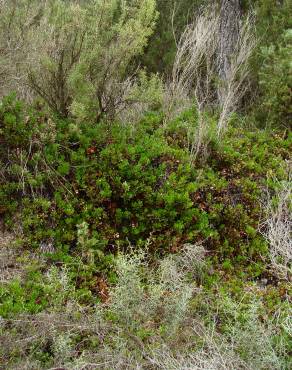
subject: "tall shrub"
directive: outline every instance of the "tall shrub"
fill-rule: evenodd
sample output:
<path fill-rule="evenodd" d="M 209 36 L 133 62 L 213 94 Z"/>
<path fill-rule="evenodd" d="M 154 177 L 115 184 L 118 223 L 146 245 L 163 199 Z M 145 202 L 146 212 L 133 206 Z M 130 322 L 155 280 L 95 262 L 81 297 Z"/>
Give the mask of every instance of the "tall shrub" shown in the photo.
<path fill-rule="evenodd" d="M 132 88 L 137 85 L 137 69 L 131 67 L 133 58 L 142 52 L 154 27 L 156 14 L 155 5 L 155 0 L 113 0 L 105 1 L 91 0 L 87 2 L 75 1 L 51 0 L 40 3 L 26 0 L 22 0 L 18 7 L 14 1 L 5 3 L 0 12 L 4 14 L 0 21 L 1 29 L 6 30 L 3 36 L 4 49 L 0 67 L 4 66 L 3 72 L 5 76 L 8 62 L 18 68 L 20 72 L 11 71 L 20 84 L 21 88 L 43 98 L 51 109 L 61 117 L 66 117 L 72 112 L 77 115 L 93 118 L 97 121 L 104 115 L 114 116 L 115 112 L 124 109 Z M 13 85 L 5 90 L 11 91 Z M 9 40 L 13 40 L 12 47 Z M 13 47 L 12 51 L 6 50 Z"/>

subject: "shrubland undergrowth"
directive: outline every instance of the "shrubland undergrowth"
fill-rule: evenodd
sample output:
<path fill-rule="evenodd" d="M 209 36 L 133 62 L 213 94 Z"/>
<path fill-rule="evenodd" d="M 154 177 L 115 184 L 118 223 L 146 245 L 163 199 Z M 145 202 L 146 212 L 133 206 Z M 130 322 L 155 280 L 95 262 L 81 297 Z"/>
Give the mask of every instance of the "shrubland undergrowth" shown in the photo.
<path fill-rule="evenodd" d="M 110 1 L 34 0 L 0 1 L 0 344 L 0 368 L 7 369 L 245 369 L 291 369 L 291 158 L 289 54 L 291 39 L 289 2 L 256 1 L 228 2 L 224 0 L 201 7 L 202 1 L 192 1 L 192 14 L 186 15 L 190 0 L 170 1 L 172 8 L 160 0 Z M 222 31 L 222 24 L 230 24 L 230 14 L 223 11 L 226 3 L 236 7 L 232 26 Z"/>
<path fill-rule="evenodd" d="M 193 163 L 188 143 L 190 125 L 196 125 L 196 112 L 190 109 L 164 127 L 161 114 L 149 113 L 138 124 L 104 123 L 98 126 L 50 117 L 42 105 L 28 107 L 11 96 L 2 101 L 0 112 L 2 152 L 1 157 L 1 213 L 7 228 L 12 231 L 17 226 L 19 231 L 7 247 L 15 251 L 12 264 L 23 267 L 17 277 L 9 276 L 0 286 L 3 348 L 1 355 L 6 367 L 31 368 L 63 367 L 68 368 L 216 368 L 245 369 L 288 368 L 289 302 L 289 278 L 288 271 L 290 262 L 271 241 L 272 227 L 278 227 L 270 205 L 262 207 L 263 194 L 269 189 L 270 194 L 275 193 L 278 206 L 286 215 L 281 202 L 285 200 L 278 191 L 278 182 L 287 180 L 285 163 L 289 158 L 290 137 L 283 137 L 276 133 L 237 127 L 240 117 L 235 118 L 234 125 L 219 143 L 215 138 L 208 145 L 208 155 Z M 286 282 L 273 268 L 282 262 L 286 265 Z M 270 216 L 265 233 L 259 228 L 265 218 Z M 286 242 L 289 253 L 289 236 L 281 233 Z M 24 349 L 20 351 L 17 343 L 22 343 Z"/>

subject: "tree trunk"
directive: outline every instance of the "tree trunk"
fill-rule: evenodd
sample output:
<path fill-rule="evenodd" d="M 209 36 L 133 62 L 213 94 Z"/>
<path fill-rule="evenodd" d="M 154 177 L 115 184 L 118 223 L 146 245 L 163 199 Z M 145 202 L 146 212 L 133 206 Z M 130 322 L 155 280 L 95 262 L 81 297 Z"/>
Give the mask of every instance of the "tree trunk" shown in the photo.
<path fill-rule="evenodd" d="M 231 61 L 232 55 L 235 50 L 238 39 L 239 34 L 240 20 L 240 0 L 221 0 L 220 13 L 219 45 L 218 56 L 218 67 L 219 75 L 221 79 L 223 86 L 223 90 L 230 73 L 231 65 Z M 221 102 L 222 98 L 219 92 L 219 99 Z"/>

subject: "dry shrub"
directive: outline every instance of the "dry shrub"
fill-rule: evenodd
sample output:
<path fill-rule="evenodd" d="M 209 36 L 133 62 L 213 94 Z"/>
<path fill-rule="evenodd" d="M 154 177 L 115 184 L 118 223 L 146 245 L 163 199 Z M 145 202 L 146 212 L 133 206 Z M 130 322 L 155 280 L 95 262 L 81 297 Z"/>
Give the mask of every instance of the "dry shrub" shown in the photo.
<path fill-rule="evenodd" d="M 292 276 L 292 243 L 291 234 L 292 230 L 291 213 L 292 206 L 291 189 L 291 163 L 287 163 L 287 168 L 288 172 L 286 181 L 277 181 L 277 189 L 274 195 L 267 191 L 266 201 L 265 199 L 264 207 L 267 217 L 262 226 L 262 232 L 264 236 L 269 244 L 270 250 L 271 267 L 279 278 L 282 279 L 290 280 Z"/>
<path fill-rule="evenodd" d="M 27 83 L 27 76 L 26 69 L 28 65 L 28 57 L 31 50 L 31 44 L 28 39 L 33 29 L 37 24 L 41 16 L 46 1 L 41 2 L 37 0 L 21 0 L 19 1 L 5 0 L 0 1 L 0 90 L 0 98 L 16 90 L 18 97 L 31 101 L 33 94 Z"/>
<path fill-rule="evenodd" d="M 164 105 L 166 116 L 165 122 L 190 106 L 195 105 L 198 115 L 198 120 L 191 147 L 191 153 L 194 160 L 202 153 L 206 151 L 211 131 L 209 124 L 205 117 L 205 113 L 216 108 L 219 112 L 216 130 L 217 139 L 226 131 L 231 116 L 236 110 L 248 87 L 249 66 L 248 61 L 256 45 L 256 41 L 253 30 L 254 20 L 252 15 L 248 15 L 245 20 L 241 22 L 238 39 L 233 53 L 230 57 L 230 67 L 225 76 L 225 80 L 220 80 L 220 73 L 218 65 L 218 54 L 220 38 L 220 15 L 215 6 L 204 8 L 191 24 L 186 27 L 177 46 L 177 51 L 173 67 L 171 80 L 168 84 Z M 234 22 L 240 22 L 237 18 Z"/>
<path fill-rule="evenodd" d="M 247 370 L 260 369 L 283 369 L 288 364 L 284 361 L 289 357 L 287 349 L 281 342 L 276 344 L 273 339 L 278 333 L 279 329 L 277 320 L 270 319 L 263 324 L 259 320 L 258 315 L 262 308 L 261 302 L 257 301 L 251 302 L 246 308 L 243 319 L 241 304 L 233 301 L 229 298 L 218 295 L 217 308 L 217 314 L 220 311 L 230 318 L 227 323 L 224 334 L 216 329 L 216 318 L 208 327 L 200 321 L 199 326 L 197 321 L 193 322 L 192 330 L 195 334 L 193 338 L 199 339 L 202 345 L 195 350 L 191 349 L 185 352 L 177 348 L 174 350 L 169 347 L 169 343 L 165 343 L 163 347 L 153 351 L 150 362 L 159 369 L 172 370 L 176 369 L 185 370 L 234 370 L 243 369 Z M 210 304 L 210 317 L 215 316 L 216 308 Z M 289 333 L 289 324 L 284 332 Z"/>
<path fill-rule="evenodd" d="M 12 246 L 12 243 L 14 239 L 14 236 L 5 232 L 6 233 L 0 231 L 0 282 L 1 284 L 5 283 L 13 278 L 20 275 L 20 266 L 16 261 L 17 257 L 17 253 Z"/>
<path fill-rule="evenodd" d="M 104 1 L 92 0 L 87 2 L 54 0 L 40 2 L 36 0 L 23 0 L 19 1 L 3 1 L 0 5 L 0 83 L 0 97 L 16 89 L 20 98 L 41 97 L 53 111 L 63 117 L 73 114 L 80 119 L 91 119 L 97 121 L 104 117 L 113 118 L 133 104 L 130 96 L 139 83 L 133 61 L 136 56 L 142 53 L 153 30 L 156 17 L 155 0 L 139 0 L 131 2 L 112 0 Z"/>
<path fill-rule="evenodd" d="M 36 352 L 41 353 L 49 350 L 53 356 L 51 364 L 54 367 L 63 367 L 70 369 L 98 368 L 103 369 L 112 369 L 145 368 L 150 364 L 148 347 L 156 343 L 160 345 L 162 339 L 159 334 L 159 326 L 163 326 L 165 331 L 163 335 L 168 341 L 177 343 L 186 336 L 185 330 L 181 331 L 182 324 L 189 315 L 189 302 L 191 297 L 197 289 L 194 282 L 188 282 L 187 273 L 199 277 L 204 258 L 204 251 L 202 247 L 188 245 L 180 255 L 167 257 L 155 268 L 150 268 L 146 262 L 146 254 L 142 252 L 134 252 L 129 255 L 120 255 L 117 262 L 118 284 L 112 289 L 109 301 L 105 304 L 90 308 L 83 309 L 73 300 L 68 300 L 68 294 L 64 295 L 66 303 L 61 310 L 61 303 L 57 298 L 56 307 L 52 307 L 48 312 L 35 315 L 21 315 L 15 319 L 1 321 L 0 330 L 0 341 L 5 344 L 2 348 L 2 356 L 6 361 L 6 369 L 11 353 L 18 353 L 19 361 L 15 366 L 24 369 L 39 369 L 42 365 L 36 358 Z M 57 272 L 55 268 L 43 279 L 52 283 L 64 285 L 66 292 L 69 285 L 65 276 L 65 271 Z M 92 338 L 100 343 L 95 350 L 84 347 L 78 338 Z M 145 331 L 151 333 L 151 337 L 145 341 L 142 336 Z"/>
<path fill-rule="evenodd" d="M 210 86 L 212 74 L 214 73 L 212 59 L 214 59 L 217 45 L 215 36 L 218 32 L 218 26 L 219 22 L 217 12 L 208 8 L 196 17 L 193 23 L 187 26 L 181 37 L 177 46 L 177 51 L 173 67 L 171 79 L 168 86 L 168 93 L 166 101 L 166 118 L 170 118 L 190 105 L 195 103 L 199 110 L 203 108 L 210 100 Z"/>
<path fill-rule="evenodd" d="M 215 299 L 203 292 L 200 286 L 201 273 L 205 265 L 205 251 L 201 246 L 186 245 L 181 253 L 169 256 L 152 267 L 147 261 L 145 252 L 136 252 L 120 256 L 117 262 L 118 283 L 111 291 L 110 299 L 106 303 L 82 309 L 74 300 L 68 300 L 68 294 L 62 309 L 59 303 L 56 311 L 52 307 L 49 312 L 32 315 L 22 315 L 14 319 L 0 321 L 0 335 L 2 356 L 6 368 L 37 369 L 52 368 L 79 369 L 178 369 L 182 370 L 193 369 L 201 370 L 206 369 L 282 369 L 288 365 L 286 347 L 285 343 L 275 342 L 274 337 L 282 328 L 288 335 L 291 330 L 291 325 L 284 313 L 279 312 L 275 320 L 269 319 L 263 323 L 258 319 L 262 308 L 261 302 L 235 303 L 231 298 L 217 294 Z M 218 329 L 218 314 L 225 320 L 225 327 L 224 331 Z M 50 272 L 49 281 L 59 280 L 55 270 Z M 50 353 L 50 358 L 45 366 L 41 359 L 46 353 Z M 68 287 L 65 271 L 61 271 L 62 279 Z M 195 310 L 191 307 L 194 298 L 198 302 Z"/>
<path fill-rule="evenodd" d="M 231 57 L 230 67 L 226 75 L 226 80 L 221 82 L 223 83 L 219 87 L 218 93 L 220 96 L 220 113 L 217 130 L 217 135 L 220 136 L 227 129 L 229 117 L 236 111 L 238 106 L 249 87 L 248 78 L 250 71 L 249 64 L 248 62 L 250 57 L 255 49 L 257 42 L 254 33 L 254 16 L 250 13 L 241 24 L 239 31 L 239 36 L 236 44 L 234 53 Z"/>

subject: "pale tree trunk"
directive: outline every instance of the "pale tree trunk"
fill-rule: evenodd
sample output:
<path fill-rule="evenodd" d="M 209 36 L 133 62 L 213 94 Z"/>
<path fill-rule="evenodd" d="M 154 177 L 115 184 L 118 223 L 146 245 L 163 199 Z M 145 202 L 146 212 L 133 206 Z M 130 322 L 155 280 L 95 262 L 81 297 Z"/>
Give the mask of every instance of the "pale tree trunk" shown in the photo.
<path fill-rule="evenodd" d="M 240 21 L 240 16 L 241 12 L 240 7 L 240 0 L 221 0 L 220 11 L 219 39 L 218 62 L 218 68 L 219 76 L 221 80 L 222 86 L 219 90 L 219 102 L 222 102 L 223 97 L 226 83 L 227 83 L 231 68 L 231 61 L 232 55 L 235 51 L 239 35 Z"/>

